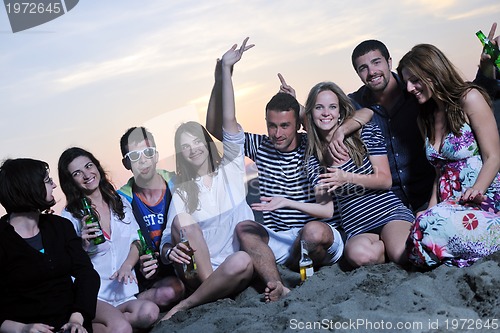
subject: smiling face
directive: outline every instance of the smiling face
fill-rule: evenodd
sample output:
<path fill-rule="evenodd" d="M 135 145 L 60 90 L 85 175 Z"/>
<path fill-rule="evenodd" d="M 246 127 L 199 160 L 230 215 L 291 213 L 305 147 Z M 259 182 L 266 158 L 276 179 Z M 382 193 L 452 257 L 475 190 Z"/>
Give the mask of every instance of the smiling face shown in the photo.
<path fill-rule="evenodd" d="M 408 68 L 404 67 L 401 71 L 402 75 L 402 78 L 406 85 L 407 91 L 415 96 L 419 104 L 422 104 L 426 102 L 431 99 L 433 95 L 429 85 L 425 83 L 412 72 Z"/>
<path fill-rule="evenodd" d="M 77 156 L 68 166 L 68 170 L 72 177 L 75 183 L 81 190 L 87 194 L 94 192 L 99 187 L 99 183 L 101 179 L 99 171 L 94 163 L 88 157 L 84 156 Z"/>
<path fill-rule="evenodd" d="M 198 170 L 203 166 L 208 166 L 209 152 L 207 148 L 206 142 L 202 139 L 188 132 L 183 132 L 180 136 L 179 141 L 182 155 L 186 162 L 190 163 L 192 165 Z"/>
<path fill-rule="evenodd" d="M 293 110 L 285 111 L 280 111 L 268 110 L 266 113 L 266 120 L 268 132 L 268 135 L 275 148 L 279 151 L 284 152 L 289 152 L 297 148 L 298 144 L 297 135 L 297 131 L 298 127 L 296 118 Z"/>
<path fill-rule="evenodd" d="M 359 57 L 355 61 L 355 68 L 358 75 L 364 84 L 371 90 L 375 92 L 383 91 L 387 86 L 392 76 L 391 73 L 392 61 L 390 57 L 387 61 L 379 50 L 373 50 Z"/>
<path fill-rule="evenodd" d="M 316 102 L 312 111 L 312 119 L 316 127 L 321 131 L 328 132 L 332 130 L 338 126 L 340 114 L 340 109 L 338 96 L 330 90 L 324 90 L 317 95 Z"/>
<path fill-rule="evenodd" d="M 138 142 L 131 142 L 128 146 L 129 152 L 134 151 L 141 152 L 138 160 L 134 161 L 130 161 L 130 166 L 136 182 L 145 183 L 151 181 L 156 174 L 156 166 L 158 162 L 159 156 L 157 152 L 151 157 L 146 156 L 142 151 L 149 147 L 153 147 L 153 145 L 146 140 Z"/>

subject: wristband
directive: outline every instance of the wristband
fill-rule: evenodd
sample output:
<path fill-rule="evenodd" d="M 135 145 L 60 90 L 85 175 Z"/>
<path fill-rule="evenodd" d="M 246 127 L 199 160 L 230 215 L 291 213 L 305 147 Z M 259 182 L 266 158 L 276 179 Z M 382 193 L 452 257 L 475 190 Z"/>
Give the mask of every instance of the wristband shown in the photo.
<path fill-rule="evenodd" d="M 173 262 L 169 259 L 169 256 L 171 253 L 173 249 L 173 247 L 172 247 L 168 249 L 165 256 L 167 263 Z"/>
<path fill-rule="evenodd" d="M 352 119 L 358 123 L 361 127 L 361 128 L 365 125 L 364 122 L 357 118 L 358 117 L 353 116 L 352 116 L 351 120 Z"/>

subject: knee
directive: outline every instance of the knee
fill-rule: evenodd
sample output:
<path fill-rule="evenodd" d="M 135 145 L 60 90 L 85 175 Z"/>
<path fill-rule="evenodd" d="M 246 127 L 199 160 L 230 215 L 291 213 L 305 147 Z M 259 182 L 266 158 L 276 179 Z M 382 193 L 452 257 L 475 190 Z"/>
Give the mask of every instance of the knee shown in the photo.
<path fill-rule="evenodd" d="M 183 296 L 185 291 L 184 286 L 182 282 L 176 278 L 173 278 L 169 285 L 157 288 L 156 293 L 156 304 L 161 307 L 167 306 L 171 304 L 179 301 Z"/>
<path fill-rule="evenodd" d="M 391 262 L 393 262 L 400 265 L 404 265 L 408 263 L 409 262 L 408 257 L 408 246 L 405 242 L 405 244 L 401 244 L 399 248 L 386 248 L 387 259 Z"/>
<path fill-rule="evenodd" d="M 267 237 L 268 237 L 267 233 L 263 227 L 256 222 L 247 220 L 237 224 L 235 230 L 237 236 L 241 244 L 251 240 L 259 239 L 267 242 Z"/>
<path fill-rule="evenodd" d="M 344 252 L 344 256 L 351 265 L 357 267 L 376 264 L 384 262 L 384 250 L 383 243 L 381 241 L 369 244 L 358 242 L 349 246 L 349 244 L 347 244 Z"/>
<path fill-rule="evenodd" d="M 233 255 L 230 261 L 227 265 L 224 265 L 225 274 L 236 277 L 239 276 L 244 277 L 253 274 L 253 264 L 251 258 L 246 252 L 240 251 Z"/>
<path fill-rule="evenodd" d="M 159 316 L 159 310 L 158 306 L 154 303 L 149 301 L 145 301 L 142 305 L 139 311 L 139 315 L 141 326 L 140 324 L 140 328 L 146 328 L 152 326 Z"/>
<path fill-rule="evenodd" d="M 235 230 L 238 237 L 242 236 L 255 230 L 255 222 L 246 220 L 248 221 L 243 221 L 237 224 Z"/>
<path fill-rule="evenodd" d="M 305 240 L 309 244 L 313 244 L 317 246 L 319 245 L 325 247 L 329 247 L 333 242 L 333 234 L 331 231 L 329 226 L 322 222 L 315 221 L 311 221 L 304 225 L 301 235 L 301 239 Z"/>

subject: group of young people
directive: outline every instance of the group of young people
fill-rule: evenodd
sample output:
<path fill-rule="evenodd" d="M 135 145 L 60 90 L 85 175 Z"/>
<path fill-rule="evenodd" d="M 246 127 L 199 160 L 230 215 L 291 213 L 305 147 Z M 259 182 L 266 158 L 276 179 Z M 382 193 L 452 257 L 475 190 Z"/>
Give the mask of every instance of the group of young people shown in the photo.
<path fill-rule="evenodd" d="M 236 117 L 232 74 L 235 65 L 252 46 L 246 38 L 240 47 L 233 45 L 216 63 L 215 80 L 207 112 L 206 127 L 193 121 L 181 124 L 175 132 L 176 173 L 156 169 L 159 157 L 153 135 L 143 127 L 129 128 L 119 141 L 124 165 L 134 176 L 118 190 L 114 188 L 96 156 L 77 146 L 63 151 L 58 164 L 59 183 L 66 197 L 66 206 L 60 217 L 49 212 L 55 201 L 51 191 L 56 187 L 46 162 L 25 158 L 5 160 L 0 168 L 0 202 L 7 212 L 0 220 L 0 332 L 128 332 L 146 330 L 158 320 L 170 318 L 174 313 L 241 292 L 256 277 L 262 281 L 265 301 L 276 301 L 291 291 L 281 280 L 278 263 L 297 270 L 300 254 L 300 241 L 304 241 L 315 268 L 342 261 L 349 268 L 387 262 L 431 268 L 441 264 L 464 266 L 500 249 L 500 141 L 488 94 L 480 86 L 464 81 L 444 53 L 431 44 L 419 44 L 403 56 L 394 74 L 388 49 L 380 41 L 366 40 L 353 50 L 352 63 L 364 86 L 347 96 L 335 82 L 320 82 L 311 89 L 304 107 L 297 102 L 294 90 L 280 74 L 281 88 L 265 107 L 266 136 L 244 132 Z M 247 204 L 244 156 L 253 160 L 258 167 L 260 203 Z M 87 197 L 98 216 L 105 241 L 95 246 L 97 224 L 87 224 L 82 199 Z M 481 67 L 493 75 L 482 79 L 489 85 L 497 85 L 488 55 L 482 55 Z M 138 229 L 156 255 L 142 254 Z M 188 276 L 183 268 L 195 258 L 196 274 Z M 252 210 L 263 213 L 263 223 L 256 222 Z M 223 151 L 218 151 L 212 136 L 223 142 Z M 489 36 L 494 38 L 495 24 Z"/>

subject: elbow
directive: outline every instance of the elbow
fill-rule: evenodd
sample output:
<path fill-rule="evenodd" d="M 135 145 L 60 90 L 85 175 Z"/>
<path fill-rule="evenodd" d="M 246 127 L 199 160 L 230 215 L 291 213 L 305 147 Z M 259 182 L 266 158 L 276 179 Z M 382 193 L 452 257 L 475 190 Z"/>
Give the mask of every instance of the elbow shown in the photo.
<path fill-rule="evenodd" d="M 381 189 L 386 190 L 390 190 L 392 187 L 392 177 L 389 173 L 389 175 L 384 175 L 386 174 L 382 175 L 381 176 L 381 184 L 380 182 Z"/>

